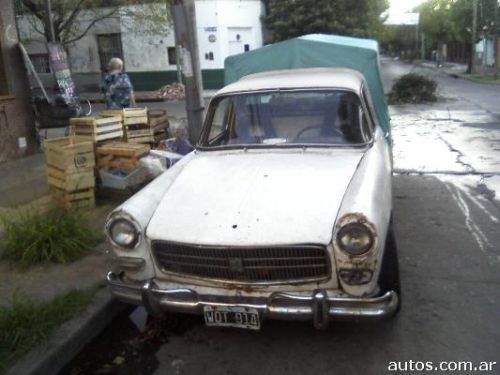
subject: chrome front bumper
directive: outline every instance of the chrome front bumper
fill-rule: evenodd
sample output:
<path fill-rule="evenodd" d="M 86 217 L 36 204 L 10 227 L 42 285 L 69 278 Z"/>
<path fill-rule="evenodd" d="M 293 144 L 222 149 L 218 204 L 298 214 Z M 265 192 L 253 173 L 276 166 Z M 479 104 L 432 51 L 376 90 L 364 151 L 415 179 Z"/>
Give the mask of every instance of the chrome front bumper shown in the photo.
<path fill-rule="evenodd" d="M 206 295 L 201 295 L 190 289 L 161 289 L 156 286 L 153 281 L 148 281 L 141 285 L 124 282 L 117 273 L 109 272 L 107 276 L 107 282 L 112 294 L 117 298 L 125 302 L 144 306 L 150 314 L 158 316 L 165 311 L 196 314 L 203 314 L 203 307 L 208 305 L 213 306 L 239 306 L 257 309 L 262 318 L 290 320 L 313 320 L 315 328 L 325 328 L 330 320 L 339 319 L 359 320 L 388 318 L 394 314 L 398 306 L 399 301 L 397 293 L 393 291 L 389 291 L 382 296 L 370 298 L 344 297 L 329 297 L 326 291 L 319 289 L 313 292 L 311 296 L 299 296 L 287 293 L 276 292 L 267 297 L 253 297 Z"/>

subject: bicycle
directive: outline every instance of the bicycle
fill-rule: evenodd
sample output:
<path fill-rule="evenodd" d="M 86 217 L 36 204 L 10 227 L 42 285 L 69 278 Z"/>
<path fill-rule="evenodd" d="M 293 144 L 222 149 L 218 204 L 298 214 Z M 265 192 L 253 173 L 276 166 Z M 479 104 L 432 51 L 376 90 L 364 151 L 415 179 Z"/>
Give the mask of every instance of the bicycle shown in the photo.
<path fill-rule="evenodd" d="M 34 108 L 36 119 L 36 128 L 38 140 L 41 144 L 41 140 L 47 138 L 47 130 L 57 128 L 65 128 L 64 133 L 65 136 L 69 135 L 69 119 L 73 117 L 79 117 L 90 116 L 92 113 L 92 104 L 88 98 L 76 96 L 68 100 L 61 95 L 55 95 L 48 99 L 44 96 L 39 96 L 34 98 Z M 41 135 L 41 130 L 45 130 L 45 134 Z"/>

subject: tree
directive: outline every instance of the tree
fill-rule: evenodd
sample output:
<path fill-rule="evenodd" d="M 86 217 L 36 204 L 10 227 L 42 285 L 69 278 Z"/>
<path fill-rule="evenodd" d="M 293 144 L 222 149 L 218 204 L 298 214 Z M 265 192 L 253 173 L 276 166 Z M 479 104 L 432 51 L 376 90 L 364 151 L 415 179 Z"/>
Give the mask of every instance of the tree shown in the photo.
<path fill-rule="evenodd" d="M 391 54 L 402 53 L 404 57 L 415 57 L 415 25 L 385 25 L 377 35 L 377 39 L 381 48 Z"/>
<path fill-rule="evenodd" d="M 75 42 L 83 37 L 100 21 L 121 16 L 134 21 L 125 23 L 134 31 L 149 34 L 161 33 L 167 35 L 171 25 L 171 20 L 167 5 L 168 1 L 141 0 L 53 0 L 51 8 L 52 20 L 55 36 L 55 41 L 65 45 Z M 45 40 L 50 41 L 50 24 L 45 9 L 45 0 L 20 0 L 22 11 L 27 14 L 32 28 L 37 34 L 44 36 Z M 135 6 L 144 4 L 148 6 Z"/>
<path fill-rule="evenodd" d="M 416 9 L 421 13 L 420 24 L 421 30 L 425 33 L 428 44 L 439 51 L 444 43 L 458 42 L 463 43 L 469 43 L 471 39 L 473 11 L 471 0 L 427 0 Z M 495 7 L 498 7 L 497 0 L 478 0 L 478 18 L 477 20 L 478 30 L 476 30 L 478 38 L 495 34 Z"/>
<path fill-rule="evenodd" d="M 457 34 L 457 26 L 454 21 L 452 8 L 457 0 L 428 0 L 420 5 L 419 9 L 421 16 L 420 21 L 421 29 L 425 34 L 429 43 L 427 44 L 434 46 L 437 52 L 436 58 L 439 65 L 442 60 L 442 47 L 444 43 L 454 39 Z"/>
<path fill-rule="evenodd" d="M 130 0 L 123 0 L 122 3 L 126 6 L 121 6 L 120 13 L 122 20 L 122 24 L 127 30 L 137 34 L 152 36 L 157 36 L 159 35 L 166 36 L 172 31 L 173 25 L 173 21 L 170 9 L 170 6 L 173 0 L 155 0 L 151 1 L 143 0 L 136 1 Z"/>
<path fill-rule="evenodd" d="M 266 4 L 267 14 L 263 19 L 266 26 L 273 34 L 274 41 L 279 41 L 311 33 L 333 33 L 342 35 L 363 36 L 375 36 L 382 26 L 381 14 L 388 8 L 388 0 L 359 0 L 355 1 L 349 0 L 268 0 Z"/>
<path fill-rule="evenodd" d="M 446 43 L 453 42 L 465 42 L 470 40 L 472 23 L 472 2 L 469 0 L 427 0 L 416 9 L 421 13 L 420 24 L 422 30 L 430 40 Z M 478 6 L 479 10 L 477 23 L 479 28 L 477 36 L 494 34 L 494 22 L 495 6 L 498 0 L 478 0 Z"/>

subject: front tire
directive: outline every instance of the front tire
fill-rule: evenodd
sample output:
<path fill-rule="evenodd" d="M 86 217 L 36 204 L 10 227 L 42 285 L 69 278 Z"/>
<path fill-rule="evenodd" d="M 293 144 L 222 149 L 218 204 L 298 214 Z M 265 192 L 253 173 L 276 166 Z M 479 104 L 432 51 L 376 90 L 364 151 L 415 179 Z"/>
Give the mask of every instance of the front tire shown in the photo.
<path fill-rule="evenodd" d="M 399 300 L 398 306 L 394 315 L 395 315 L 400 311 L 402 300 L 400 281 L 399 268 L 397 245 L 392 224 L 392 222 L 389 227 L 386 239 L 385 250 L 384 256 L 382 262 L 382 266 L 379 278 L 379 284 L 382 294 L 391 290 L 397 293 Z"/>

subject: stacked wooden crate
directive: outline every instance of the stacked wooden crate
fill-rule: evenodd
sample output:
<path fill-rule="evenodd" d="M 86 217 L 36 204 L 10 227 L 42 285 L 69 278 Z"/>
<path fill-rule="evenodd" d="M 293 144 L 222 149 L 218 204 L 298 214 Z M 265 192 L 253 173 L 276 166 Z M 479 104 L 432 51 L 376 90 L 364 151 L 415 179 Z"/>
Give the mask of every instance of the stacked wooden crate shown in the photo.
<path fill-rule="evenodd" d="M 45 140 L 44 145 L 47 165 L 46 168 L 47 177 L 51 192 L 55 201 L 66 208 L 73 207 L 93 207 L 95 204 L 95 195 L 94 191 L 95 183 L 94 169 L 95 163 L 94 148 L 94 144 L 84 137 L 70 136 L 71 137 L 58 138 Z"/>
<path fill-rule="evenodd" d="M 169 137 L 169 124 L 167 112 L 163 110 L 150 110 L 148 113 L 148 123 L 154 138 L 154 141 L 157 142 L 165 140 Z"/>
<path fill-rule="evenodd" d="M 108 110 L 101 112 L 101 116 L 107 117 L 110 116 L 120 116 L 122 121 L 125 139 L 128 143 L 153 143 L 154 139 L 151 134 L 148 122 L 147 108 L 125 108 L 118 110 Z"/>
<path fill-rule="evenodd" d="M 148 154 L 150 150 L 149 145 L 139 144 L 132 144 L 120 142 L 113 142 L 97 147 L 96 151 L 98 167 L 111 168 L 117 168 L 128 171 L 133 170 L 139 166 L 139 159 L 143 156 Z"/>
<path fill-rule="evenodd" d="M 70 118 L 70 134 L 84 138 L 95 143 L 112 140 L 121 140 L 123 137 L 123 131 L 121 117 L 117 116 L 111 117 L 88 117 Z"/>
<path fill-rule="evenodd" d="M 119 110 L 108 110 L 101 112 L 101 116 L 121 116 L 125 138 L 128 143 L 141 143 L 152 144 L 164 139 L 168 138 L 168 128 L 169 126 L 168 117 L 165 110 L 160 110 L 148 111 L 147 108 L 127 108 Z"/>

